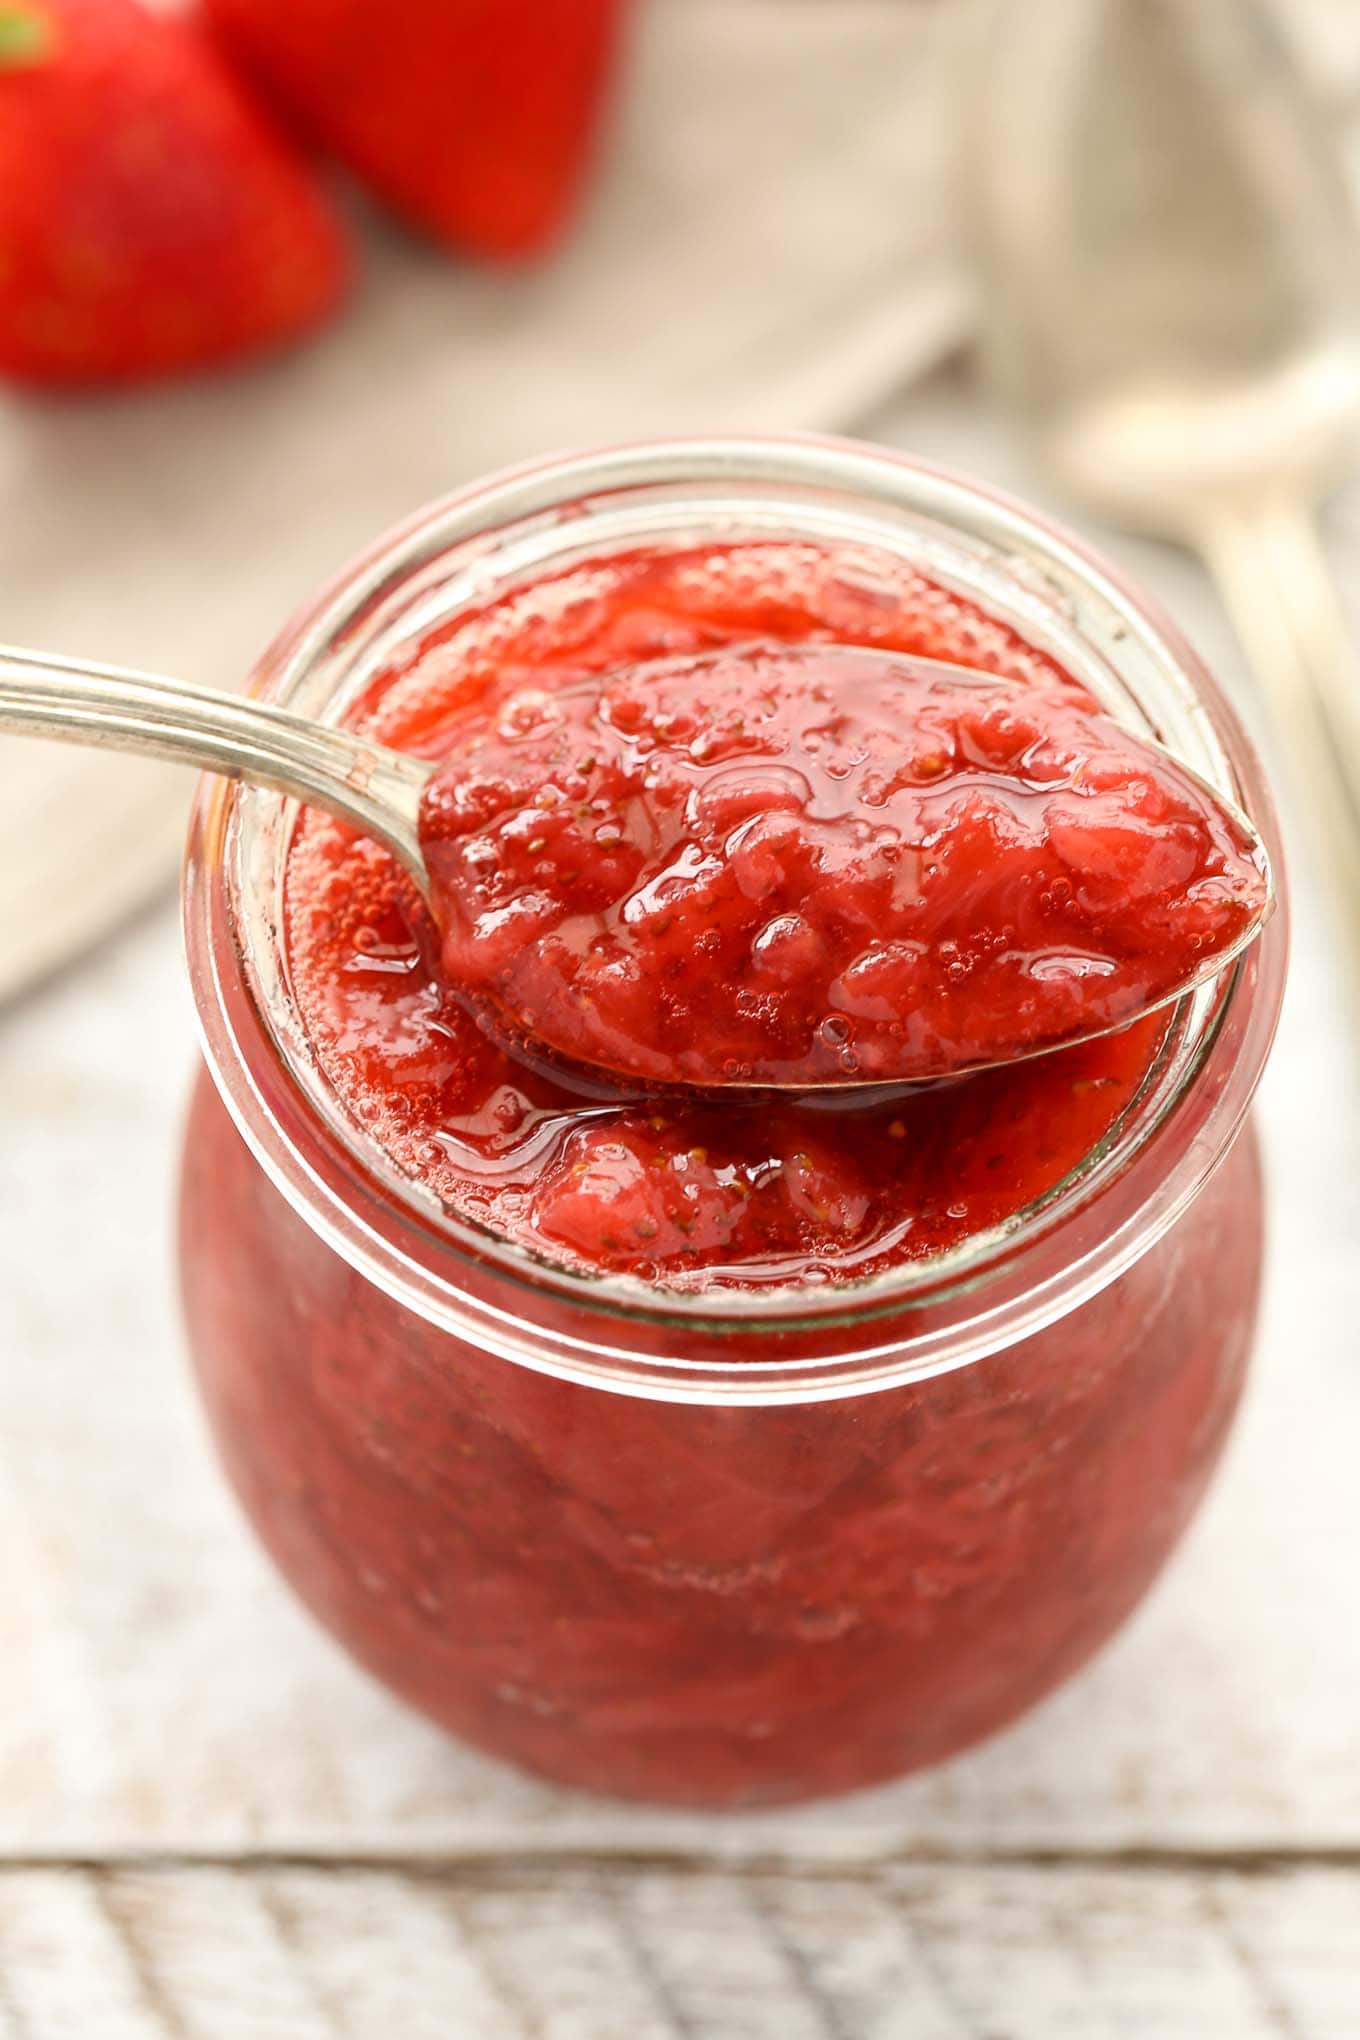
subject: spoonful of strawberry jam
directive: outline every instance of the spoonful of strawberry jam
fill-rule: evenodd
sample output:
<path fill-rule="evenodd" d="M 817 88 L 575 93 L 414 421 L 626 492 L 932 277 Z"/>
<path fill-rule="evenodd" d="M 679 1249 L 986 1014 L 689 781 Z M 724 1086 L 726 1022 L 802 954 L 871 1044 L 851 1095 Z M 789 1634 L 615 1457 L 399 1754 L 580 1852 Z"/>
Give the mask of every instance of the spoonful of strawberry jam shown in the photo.
<path fill-rule="evenodd" d="M 411 871 L 434 910 L 448 984 L 519 1051 L 641 1086 L 817 1088 L 930 1080 L 1057 1049 L 1122 1026 L 1215 975 L 1262 927 L 1273 898 L 1266 852 L 1252 825 L 1169 753 L 1059 685 L 1006 679 L 925 658 L 850 646 L 756 642 L 481 701 L 444 729 L 445 756 L 432 763 L 278 708 L 148 676 L 0 649 L 0 728 L 149 752 L 269 786 L 330 810 L 388 846 Z"/>
<path fill-rule="evenodd" d="M 1064 691 L 909 656 L 841 645 L 758 645 L 658 661 L 570 686 L 520 691 L 452 726 L 452 747 L 425 792 L 420 829 L 448 981 L 484 1001 L 501 1026 L 529 1047 L 645 1085 L 818 1087 L 931 1079 L 1032 1055 L 1123 1025 L 1213 974 L 1260 929 L 1272 896 L 1264 848 L 1251 826 L 1169 753 Z"/>

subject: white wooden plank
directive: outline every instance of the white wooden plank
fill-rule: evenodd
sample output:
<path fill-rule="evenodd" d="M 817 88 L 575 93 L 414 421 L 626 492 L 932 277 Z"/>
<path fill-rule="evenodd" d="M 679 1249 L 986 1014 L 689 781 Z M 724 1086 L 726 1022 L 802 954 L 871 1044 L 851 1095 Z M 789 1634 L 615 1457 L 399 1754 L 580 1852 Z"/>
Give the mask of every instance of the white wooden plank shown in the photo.
<path fill-rule="evenodd" d="M 717 1871 L 684 1880 L 667 1873 L 649 1871 L 610 1880 L 617 1914 L 655 1976 L 681 2032 L 724 2034 L 734 2040 L 835 2040 L 824 2004 L 806 1986 L 796 1946 L 771 1931 L 764 1914 L 741 1879 Z"/>
<path fill-rule="evenodd" d="M 0 1999 L 20 2040 L 519 2040 L 940 2040 L 1353 2040 L 1360 2032 L 1360 1872 L 1286 1868 L 1246 1875 L 1195 1869 L 976 1864 L 797 1877 L 665 1870 L 413 1875 L 343 1869 L 16 1871 L 0 1877 Z M 460 1964 L 450 1951 L 475 1945 L 480 1953 Z"/>
<path fill-rule="evenodd" d="M 511 1999 L 508 2003 L 444 1895 L 430 1884 L 362 1871 L 329 1877 L 300 1869 L 261 1874 L 255 1881 L 336 2030 L 348 2034 L 391 2034 L 403 2040 L 448 2040 L 451 2033 L 464 2031 L 493 2040 L 515 2040 L 524 2027 Z"/>
<path fill-rule="evenodd" d="M 1206 1893 L 1206 1905 L 1221 1921 L 1240 1961 L 1249 1967 L 1258 1979 L 1258 1995 L 1281 2008 L 1280 2023 L 1285 2032 L 1293 2007 L 1304 2006 L 1312 2028 L 1327 2036 L 1360 2034 L 1360 1889 L 1355 1878 L 1301 1869 L 1285 1880 L 1269 1877 L 1257 1879 L 1212 1878 Z"/>
<path fill-rule="evenodd" d="M 861 2040 L 969 2040 L 974 2026 L 934 1962 L 929 1941 L 913 1949 L 899 1894 L 886 1876 L 845 1879 L 780 1877 L 758 1879 L 758 1903 L 787 1948 L 796 1949 L 803 1971 L 823 2006 L 830 2007 L 832 2025 Z"/>
<path fill-rule="evenodd" d="M 163 2019 L 154 1983 L 144 1974 L 136 1952 L 107 1908 L 104 1883 L 96 1877 L 55 1873 L 0 1877 L 0 2034 L 20 2040 L 77 2040 L 96 2031 L 100 2040 L 158 2040 L 176 2030 Z"/>
<path fill-rule="evenodd" d="M 893 1878 L 917 1961 L 928 1964 L 972 2030 L 986 2032 L 1003 2007 L 1010 2007 L 1018 2030 L 1054 2040 L 1129 2040 L 1129 2036 L 1156 2035 L 1158 2040 L 1206 2040 L 1206 2036 L 1254 2036 L 1279 2030 L 1222 1934 L 1220 1922 L 1205 1913 L 1195 1879 L 1177 1875 L 1071 1872 L 1046 1875 L 1015 1871 L 939 1877 L 908 1872 Z"/>
<path fill-rule="evenodd" d="M 520 2021 L 517 2031 L 543 2036 L 543 2040 L 667 2040 L 677 2030 L 667 1993 L 620 1924 L 608 1882 L 568 1875 L 533 1881 L 527 1891 L 517 1883 L 477 1886 L 460 1878 L 448 1885 L 444 1898 L 468 1946 L 473 1949 Z"/>
<path fill-rule="evenodd" d="M 222 2040 L 232 2034 L 247 2040 L 328 2040 L 339 2031 L 325 1993 L 274 1907 L 268 1880 L 210 1868 L 183 1875 L 150 1872 L 76 1873 L 99 1884 L 109 1916 L 115 1920 L 147 1983 L 165 2032 L 176 2040 Z M 99 1990 L 99 1971 L 86 1971 L 92 1996 Z M 61 1872 L 49 1873 L 49 1889 L 67 1881 Z M 84 2040 L 88 2026 L 71 2028 L 70 2040 Z M 66 2034 L 56 2029 L 49 2040 L 67 2040 Z M 156 2025 L 149 2024 L 147 2034 L 160 2036 Z"/>

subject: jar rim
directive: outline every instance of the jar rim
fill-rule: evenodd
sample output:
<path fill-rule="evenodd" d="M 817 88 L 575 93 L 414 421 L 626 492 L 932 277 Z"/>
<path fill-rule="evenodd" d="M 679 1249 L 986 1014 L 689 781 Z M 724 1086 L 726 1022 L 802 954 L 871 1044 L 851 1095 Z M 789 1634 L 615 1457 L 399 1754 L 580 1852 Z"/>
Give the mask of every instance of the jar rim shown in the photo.
<path fill-rule="evenodd" d="M 421 1315 L 527 1365 L 629 1392 L 689 1400 L 791 1401 L 860 1391 L 966 1364 L 1051 1322 L 1118 1275 L 1172 1224 L 1223 1157 L 1240 1127 L 1272 1040 L 1284 979 L 1285 915 L 1281 910 L 1252 950 L 1177 1011 L 1178 1062 L 1153 1103 L 1141 1097 L 1078 1170 L 1012 1219 L 945 1252 L 844 1283 L 690 1292 L 568 1268 L 439 1211 L 351 1125 L 315 1123 L 326 1104 L 305 1044 L 280 1032 L 265 951 L 278 914 L 247 912 L 279 878 L 260 858 L 288 836 L 295 805 L 261 790 L 204 782 L 195 807 L 185 885 L 185 934 L 204 1056 L 224 1101 L 263 1169 L 303 1219 L 355 1268 Z M 1268 793 L 1250 745 L 1217 687 L 1172 624 L 1080 542 L 1006 496 L 865 442 L 794 436 L 667 440 L 552 457 L 495 474 L 420 511 L 343 569 L 287 627 L 253 669 L 252 690 L 295 704 L 309 689 L 335 710 L 343 678 L 353 695 L 394 650 L 488 591 L 524 557 L 572 543 L 595 549 L 622 528 L 641 544 L 662 518 L 754 490 L 793 523 L 817 514 L 847 522 L 868 545 L 892 539 L 937 574 L 948 543 L 967 544 L 1016 628 L 1081 673 L 1078 639 L 1156 731 L 1253 818 L 1279 871 L 1279 847 Z M 755 1335 L 781 1348 L 768 1359 L 728 1351 Z M 639 1354 L 625 1333 L 642 1325 L 665 1350 Z M 413 589 L 427 609 L 412 621 Z"/>

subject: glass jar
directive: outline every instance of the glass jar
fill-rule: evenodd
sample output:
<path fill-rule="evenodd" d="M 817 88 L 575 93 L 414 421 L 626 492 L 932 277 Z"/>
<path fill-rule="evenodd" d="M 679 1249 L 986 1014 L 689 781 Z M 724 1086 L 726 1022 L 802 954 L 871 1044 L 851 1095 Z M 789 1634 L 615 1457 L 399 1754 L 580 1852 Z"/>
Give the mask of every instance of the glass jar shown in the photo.
<path fill-rule="evenodd" d="M 1081 1664 L 1143 1596 L 1194 1511 L 1231 1421 L 1252 1340 L 1261 1252 L 1262 1184 L 1245 1116 L 1273 1034 L 1284 971 L 1284 914 L 1245 957 L 1177 1008 L 1159 1059 L 1113 1131 L 1061 1182 L 1007 1223 L 951 1251 L 851 1285 L 689 1294 L 553 1266 L 436 1209 L 349 1122 L 309 1056 L 279 939 L 283 863 L 296 810 L 278 796 L 211 783 L 200 794 L 187 873 L 187 943 L 207 1062 L 189 1118 L 182 1187 L 183 1279 L 190 1339 L 205 1401 L 231 1479 L 262 1539 L 299 1595 L 371 1672 L 459 1736 L 552 1777 L 614 1793 L 711 1807 L 781 1802 L 858 1787 L 943 1758 L 1012 1719 Z M 665 443 L 547 462 L 463 491 L 378 544 L 298 618 L 256 669 L 255 691 L 313 715 L 340 720 L 404 643 L 519 581 L 614 550 L 774 536 L 862 542 L 896 551 L 1051 653 L 1122 717 L 1159 736 L 1274 835 L 1258 764 L 1210 678 L 1168 625 L 1075 542 L 1007 501 L 877 449 L 819 440 Z"/>

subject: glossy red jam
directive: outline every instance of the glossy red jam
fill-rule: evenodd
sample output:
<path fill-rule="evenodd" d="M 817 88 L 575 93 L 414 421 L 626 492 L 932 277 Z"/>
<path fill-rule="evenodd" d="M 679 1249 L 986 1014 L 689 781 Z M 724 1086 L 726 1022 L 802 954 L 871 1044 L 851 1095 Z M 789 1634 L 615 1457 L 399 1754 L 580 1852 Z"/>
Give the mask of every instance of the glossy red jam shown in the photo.
<path fill-rule="evenodd" d="M 479 701 L 441 733 L 447 757 L 425 795 L 422 834 L 449 985 L 482 997 L 513 1034 L 572 1061 L 645 1083 L 711 1085 L 918 1081 L 1012 1059 L 1132 1018 L 1181 988 L 1247 934 L 1264 909 L 1267 887 L 1241 828 L 1179 763 L 1062 689 L 856 646 L 784 645 L 759 638 L 718 651 L 643 660 L 618 672 L 557 687 L 528 686 Z"/>
<path fill-rule="evenodd" d="M 1181 1532 L 1215 1459 L 1239 1389 L 1254 1318 L 1261 1206 L 1253 1148 L 1242 1142 L 1160 1243 L 1046 1330 L 952 1372 L 875 1393 L 785 1407 L 700 1407 L 601 1391 L 520 1367 L 415 1313 L 360 1273 L 271 1186 L 205 1082 L 191 1117 L 182 1194 L 187 1315 L 204 1393 L 233 1481 L 282 1570 L 363 1664 L 457 1734 L 561 1780 L 701 1806 L 773 1802 L 847 1789 L 935 1760 L 995 1729 L 1070 1673 L 1132 1608 Z M 306 815 L 290 854 L 283 935 L 292 990 L 318 1070 L 366 1145 L 467 1221 L 559 1268 L 640 1276 L 664 1299 L 843 1284 L 961 1245 L 1042 1197 L 1116 1134 L 1164 1051 L 1163 1017 L 1039 1060 L 852 1102 L 814 1095 L 782 1101 L 596 1089 L 510 1053 L 445 977 L 450 948 L 390 857 L 323 816 Z M 846 646 L 967 663 L 1058 705 L 1070 733 L 1090 706 L 1082 688 L 1005 626 L 884 553 L 796 544 L 751 543 L 587 562 L 506 595 L 428 638 L 371 689 L 361 714 L 384 739 L 434 756 L 526 695 L 598 700 L 600 678 L 660 659 L 673 677 L 788 646 L 821 648 L 809 672 L 836 673 Z M 694 1353 L 768 1361 L 792 1335 L 696 1331 Z M 303 1156 L 317 1139 L 306 1104 L 282 1085 L 274 1109 Z M 828 961 L 790 930 L 786 983 L 817 982 Z M 1216 908 L 1236 845 L 1223 840 L 1204 900 Z M 875 1329 L 887 1348 L 914 1336 L 907 1310 Z M 544 1295 L 533 1315 L 548 1326 L 568 1307 Z M 707 951 L 693 930 L 694 990 Z M 1175 889 L 1163 868 L 1148 897 Z"/>

